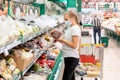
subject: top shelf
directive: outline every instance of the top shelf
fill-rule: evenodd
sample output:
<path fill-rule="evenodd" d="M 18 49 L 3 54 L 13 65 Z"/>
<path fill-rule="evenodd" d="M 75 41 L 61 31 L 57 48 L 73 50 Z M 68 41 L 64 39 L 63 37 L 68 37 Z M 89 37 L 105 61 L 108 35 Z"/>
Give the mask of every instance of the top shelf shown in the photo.
<path fill-rule="evenodd" d="M 28 37 L 20 40 L 15 40 L 13 43 L 7 45 L 4 45 L 3 47 L 0 47 L 0 54 L 3 53 L 19 45 L 22 44 L 28 41 L 34 39 L 36 37 L 42 34 L 45 33 L 52 29 L 49 29 L 49 30 L 42 32 L 39 31 L 37 34 L 35 33 L 31 35 Z M 58 24 L 57 26 L 54 26 L 54 28 L 63 24 L 63 23 Z M 53 28 L 52 28 L 53 29 Z"/>
<path fill-rule="evenodd" d="M 27 4 L 35 2 L 35 0 L 14 0 L 12 1 L 24 3 Z M 10 0 L 10 1 L 11 1 L 12 0 Z"/>

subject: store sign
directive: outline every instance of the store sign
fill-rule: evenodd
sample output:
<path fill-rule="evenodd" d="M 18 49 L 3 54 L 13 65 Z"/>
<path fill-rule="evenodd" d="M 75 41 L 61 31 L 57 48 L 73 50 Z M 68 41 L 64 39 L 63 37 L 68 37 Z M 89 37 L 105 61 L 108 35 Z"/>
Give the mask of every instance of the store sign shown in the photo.
<path fill-rule="evenodd" d="M 76 7 L 74 8 L 69 8 L 67 9 L 68 11 L 77 12 L 77 8 Z"/>
<path fill-rule="evenodd" d="M 45 3 L 45 0 L 36 0 L 37 3 Z"/>
<path fill-rule="evenodd" d="M 82 8 L 82 11 L 80 11 L 84 14 L 87 14 L 93 11 L 95 11 L 95 8 Z"/>

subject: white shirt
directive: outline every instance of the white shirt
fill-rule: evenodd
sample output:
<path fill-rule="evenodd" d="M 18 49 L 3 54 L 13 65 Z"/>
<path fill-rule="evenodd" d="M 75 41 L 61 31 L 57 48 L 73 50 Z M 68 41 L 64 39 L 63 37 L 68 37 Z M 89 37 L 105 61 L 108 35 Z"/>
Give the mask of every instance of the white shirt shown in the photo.
<path fill-rule="evenodd" d="M 79 36 L 79 39 L 81 35 L 81 31 L 79 25 L 74 25 L 76 26 L 73 26 L 67 29 L 63 37 L 65 40 L 73 42 L 72 41 L 72 36 Z M 79 43 L 78 46 L 76 49 L 74 49 L 65 44 L 63 44 L 62 53 L 63 53 L 63 57 L 70 57 L 79 58 L 78 47 L 79 49 Z"/>
<path fill-rule="evenodd" d="M 98 18 L 94 18 L 92 21 L 93 26 L 100 27 L 101 23 L 100 25 L 100 20 Z"/>

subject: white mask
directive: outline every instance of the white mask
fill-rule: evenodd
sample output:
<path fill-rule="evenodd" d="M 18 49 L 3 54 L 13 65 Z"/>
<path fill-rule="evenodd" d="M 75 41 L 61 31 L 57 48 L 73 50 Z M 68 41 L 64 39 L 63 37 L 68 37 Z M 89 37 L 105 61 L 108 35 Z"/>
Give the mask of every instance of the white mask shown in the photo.
<path fill-rule="evenodd" d="M 68 21 L 65 21 L 66 26 L 69 27 L 71 26 L 71 24 L 70 20 L 66 20 Z"/>

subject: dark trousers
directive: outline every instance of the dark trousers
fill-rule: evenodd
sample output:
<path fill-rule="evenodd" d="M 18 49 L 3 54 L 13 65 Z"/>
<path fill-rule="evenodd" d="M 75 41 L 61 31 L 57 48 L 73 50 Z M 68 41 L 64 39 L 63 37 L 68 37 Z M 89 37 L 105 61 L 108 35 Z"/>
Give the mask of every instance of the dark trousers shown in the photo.
<path fill-rule="evenodd" d="M 94 36 L 93 34 L 94 38 L 94 44 L 96 44 L 96 34 L 98 33 L 99 40 L 98 43 L 100 44 L 101 43 L 100 38 L 101 40 L 101 31 L 100 27 L 98 27 L 94 26 L 93 28 L 93 32 Z"/>
<path fill-rule="evenodd" d="M 65 66 L 64 70 L 63 79 L 61 80 L 75 80 L 75 72 L 74 74 L 75 69 L 79 62 L 79 59 L 77 58 L 67 57 L 69 58 L 64 58 L 64 62 Z"/>

